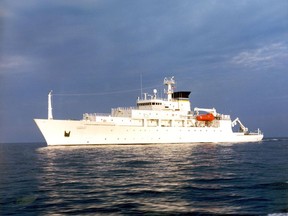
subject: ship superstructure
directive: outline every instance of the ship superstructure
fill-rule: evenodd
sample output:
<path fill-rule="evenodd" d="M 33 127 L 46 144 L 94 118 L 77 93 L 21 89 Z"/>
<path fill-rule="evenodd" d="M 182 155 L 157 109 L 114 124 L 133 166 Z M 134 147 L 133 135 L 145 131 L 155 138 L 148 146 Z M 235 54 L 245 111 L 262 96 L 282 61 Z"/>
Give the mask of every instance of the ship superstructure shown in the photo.
<path fill-rule="evenodd" d="M 251 132 L 244 126 L 238 118 L 231 122 L 230 115 L 226 115 L 218 113 L 215 108 L 195 108 L 191 111 L 191 105 L 189 99 L 190 91 L 180 91 L 174 92 L 175 80 L 172 76 L 171 78 L 165 78 L 163 83 L 166 87 L 165 92 L 167 96 L 165 99 L 159 97 L 156 88 L 151 95 L 144 93 L 143 97 L 137 99 L 136 103 L 136 107 L 124 107 L 112 108 L 110 113 L 105 114 L 91 113 L 85 113 L 82 120 L 59 120 L 53 119 L 52 108 L 52 91 L 48 95 L 48 119 L 34 119 L 42 133 L 48 145 L 71 145 L 104 144 L 141 144 L 164 143 L 226 142 L 250 142 L 261 141 L 263 137 L 262 131 Z M 233 132 L 232 128 L 238 124 L 240 126 L 238 132 Z"/>

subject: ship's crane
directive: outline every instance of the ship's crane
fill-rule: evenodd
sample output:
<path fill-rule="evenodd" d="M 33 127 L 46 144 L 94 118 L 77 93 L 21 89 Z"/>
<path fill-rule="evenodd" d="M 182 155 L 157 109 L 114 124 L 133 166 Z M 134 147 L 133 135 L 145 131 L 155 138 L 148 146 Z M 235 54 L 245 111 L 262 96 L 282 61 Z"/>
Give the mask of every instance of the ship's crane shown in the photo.
<path fill-rule="evenodd" d="M 244 134 L 248 133 L 248 128 L 245 127 L 242 123 L 238 117 L 231 123 L 232 127 L 236 126 L 237 124 L 238 123 L 240 127 L 240 131 L 246 133 Z"/>

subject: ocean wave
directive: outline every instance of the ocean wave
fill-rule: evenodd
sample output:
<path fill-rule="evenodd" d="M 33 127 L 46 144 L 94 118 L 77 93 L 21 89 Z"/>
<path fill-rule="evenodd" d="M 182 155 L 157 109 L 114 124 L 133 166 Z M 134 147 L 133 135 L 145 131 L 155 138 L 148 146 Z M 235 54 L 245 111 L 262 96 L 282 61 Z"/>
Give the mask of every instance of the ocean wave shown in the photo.
<path fill-rule="evenodd" d="M 269 138 L 265 138 L 264 137 L 263 142 L 278 142 L 281 141 L 279 142 L 284 141 L 288 141 L 288 137 L 278 137 L 272 138 L 274 137 L 271 138 L 267 137 Z"/>
<path fill-rule="evenodd" d="M 288 216 L 288 213 L 270 213 L 272 214 L 268 214 L 268 216 Z"/>

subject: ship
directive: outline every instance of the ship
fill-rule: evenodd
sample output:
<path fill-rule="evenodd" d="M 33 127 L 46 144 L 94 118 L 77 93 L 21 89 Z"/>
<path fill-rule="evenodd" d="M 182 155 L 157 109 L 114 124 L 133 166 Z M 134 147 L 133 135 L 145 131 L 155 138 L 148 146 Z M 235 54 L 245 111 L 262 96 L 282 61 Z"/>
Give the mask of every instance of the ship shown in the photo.
<path fill-rule="evenodd" d="M 48 146 L 57 145 L 104 145 L 109 144 L 113 145 L 118 144 L 169 144 L 192 143 L 231 143 L 258 142 L 262 140 L 264 135 L 259 129 L 251 133 L 242 123 L 238 117 L 232 121 L 230 115 L 218 113 L 215 108 L 202 108 L 196 107 L 192 110 L 189 97 L 191 91 L 174 91 L 176 83 L 174 77 L 164 78 L 165 91 L 164 89 L 164 98 L 158 96 L 157 89 L 153 89 L 152 94 L 144 93 L 136 99 L 136 107 L 122 107 L 112 108 L 110 113 L 101 114 L 99 113 L 84 113 L 82 119 L 78 120 L 72 120 L 54 119 L 52 111 L 52 90 L 48 95 L 48 119 L 34 119 L 37 125 L 44 137 Z"/>

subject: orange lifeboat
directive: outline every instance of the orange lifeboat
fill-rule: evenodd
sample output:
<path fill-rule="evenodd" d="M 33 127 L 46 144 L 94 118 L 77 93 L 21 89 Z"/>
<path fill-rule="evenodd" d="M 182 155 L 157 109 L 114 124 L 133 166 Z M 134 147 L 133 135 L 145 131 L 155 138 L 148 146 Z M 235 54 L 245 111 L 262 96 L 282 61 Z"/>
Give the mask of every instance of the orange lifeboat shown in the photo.
<path fill-rule="evenodd" d="M 212 113 L 209 113 L 205 114 L 199 115 L 195 118 L 199 121 L 213 121 L 215 118 L 213 114 Z"/>

